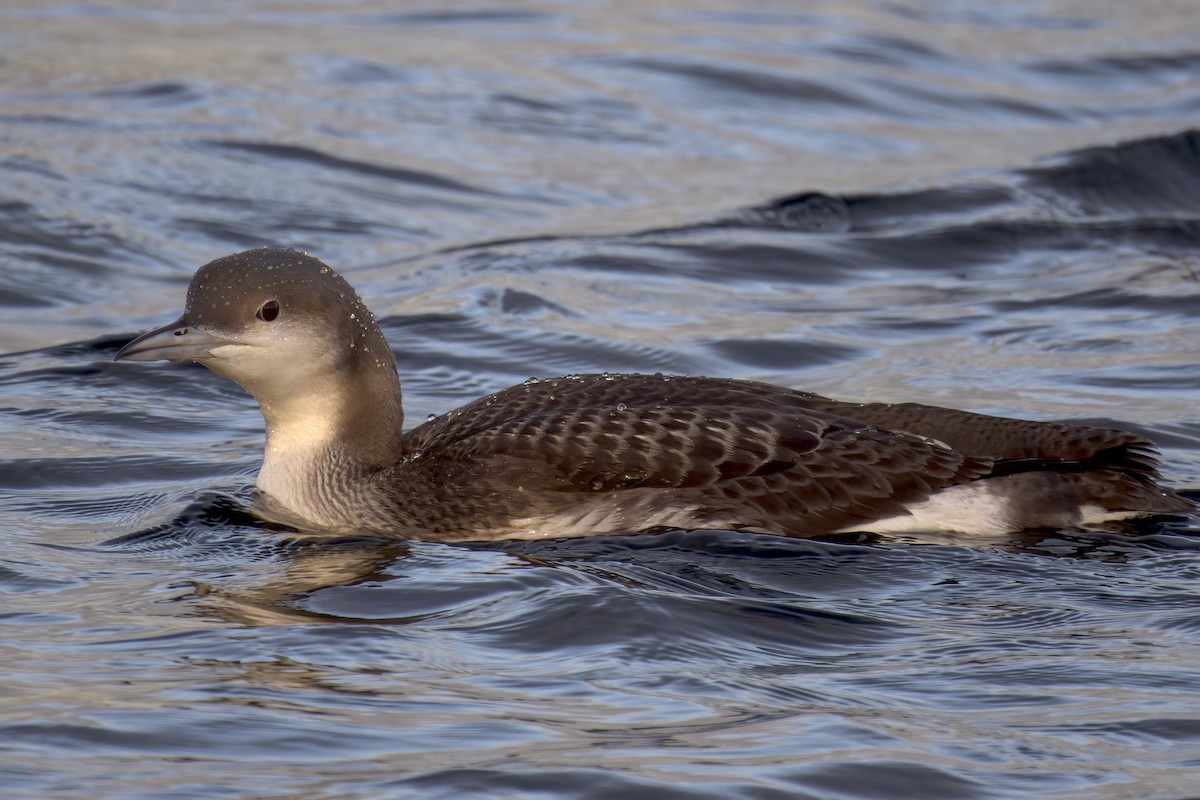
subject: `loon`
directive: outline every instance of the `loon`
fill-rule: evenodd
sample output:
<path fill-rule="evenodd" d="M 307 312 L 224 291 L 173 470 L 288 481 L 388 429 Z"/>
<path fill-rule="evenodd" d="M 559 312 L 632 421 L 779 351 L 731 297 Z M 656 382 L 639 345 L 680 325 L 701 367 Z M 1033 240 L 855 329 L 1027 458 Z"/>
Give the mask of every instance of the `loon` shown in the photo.
<path fill-rule="evenodd" d="M 218 258 L 195 272 L 181 319 L 136 338 L 117 352 L 116 360 L 195 361 L 236 382 L 257 400 L 266 423 L 266 444 L 255 492 L 261 516 L 310 532 L 362 533 L 442 541 L 548 538 L 638 532 L 653 528 L 734 529 L 806 537 L 842 533 L 1004 535 L 1030 529 L 1075 529 L 1131 517 L 1190 511 L 1194 503 L 1160 486 L 1155 445 L 1138 435 L 1117 429 L 1006 418 L 911 403 L 852 403 L 755 381 L 653 374 L 592 374 L 529 381 L 463 405 L 404 432 L 401 390 L 393 352 L 369 310 L 346 280 L 315 257 L 292 250 L 261 248 Z"/>

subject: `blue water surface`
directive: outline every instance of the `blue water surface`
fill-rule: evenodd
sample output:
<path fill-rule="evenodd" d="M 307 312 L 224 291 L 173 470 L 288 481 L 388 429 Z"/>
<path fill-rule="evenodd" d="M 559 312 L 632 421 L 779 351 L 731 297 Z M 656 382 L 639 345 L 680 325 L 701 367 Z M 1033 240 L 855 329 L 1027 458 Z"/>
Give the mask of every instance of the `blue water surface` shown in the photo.
<path fill-rule="evenodd" d="M 7 4 L 0 11 L 0 657 L 0 795 L 17 798 L 985 798 L 1185 800 L 1200 792 L 1200 515 L 1151 521 L 1118 532 L 1040 531 L 1002 539 L 803 540 L 717 530 L 466 546 L 351 538 L 318 544 L 257 522 L 246 509 L 263 442 L 258 408 L 238 387 L 198 367 L 111 362 L 132 335 L 177 317 L 191 272 L 209 259 L 261 244 L 307 249 L 344 273 L 375 312 L 397 354 L 410 423 L 529 377 L 609 370 L 708 374 L 765 380 L 844 398 L 925 402 L 1037 419 L 1075 418 L 1128 427 L 1162 444 L 1165 482 L 1195 496 L 1200 488 L 1200 286 L 1200 5 L 1042 2 L 526 2 L 522 3 L 101 2 Z"/>

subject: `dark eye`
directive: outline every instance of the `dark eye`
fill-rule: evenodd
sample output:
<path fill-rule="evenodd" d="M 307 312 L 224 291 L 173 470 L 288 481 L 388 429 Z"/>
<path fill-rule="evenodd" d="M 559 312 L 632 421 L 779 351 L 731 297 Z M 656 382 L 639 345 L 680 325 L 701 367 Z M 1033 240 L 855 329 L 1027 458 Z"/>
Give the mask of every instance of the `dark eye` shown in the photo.
<path fill-rule="evenodd" d="M 262 305 L 256 313 L 256 317 L 261 320 L 268 322 L 272 322 L 278 317 L 280 309 L 280 304 L 274 300 L 269 300 Z"/>

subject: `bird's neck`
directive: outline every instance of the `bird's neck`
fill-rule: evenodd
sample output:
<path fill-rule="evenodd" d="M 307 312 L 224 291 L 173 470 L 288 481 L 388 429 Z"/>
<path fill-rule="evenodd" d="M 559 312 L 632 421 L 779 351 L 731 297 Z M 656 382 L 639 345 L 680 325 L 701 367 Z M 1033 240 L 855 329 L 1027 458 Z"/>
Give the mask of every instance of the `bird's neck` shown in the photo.
<path fill-rule="evenodd" d="M 266 424 L 266 440 L 263 463 L 256 482 L 257 488 L 268 496 L 269 502 L 310 521 L 334 527 L 342 526 L 346 508 L 354 503 L 350 494 L 373 474 L 394 465 L 401 459 L 403 418 L 400 387 L 394 371 L 336 376 L 282 397 L 258 398 Z"/>

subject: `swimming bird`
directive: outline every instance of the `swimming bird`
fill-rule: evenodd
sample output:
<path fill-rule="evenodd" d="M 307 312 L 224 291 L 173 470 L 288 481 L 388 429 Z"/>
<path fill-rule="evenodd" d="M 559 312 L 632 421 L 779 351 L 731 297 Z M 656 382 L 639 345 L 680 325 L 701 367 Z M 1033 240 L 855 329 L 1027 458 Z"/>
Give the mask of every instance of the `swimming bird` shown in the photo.
<path fill-rule="evenodd" d="M 258 401 L 266 424 L 265 454 L 256 484 L 261 514 L 306 531 L 367 533 L 445 541 L 542 538 L 637 532 L 655 527 L 740 529 L 803 537 L 841 532 L 1002 534 L 1037 528 L 1078 528 L 1120 518 L 1189 511 L 1192 502 L 1160 486 L 1154 444 L 1134 433 L 1107 428 L 1006 418 L 911 403 L 853 403 L 760 382 L 719 378 L 636 374 L 593 374 L 527 381 L 442 414 L 405 432 L 396 359 L 372 315 L 347 281 L 318 259 L 298 251 L 262 248 L 230 255 L 201 266 L 191 281 L 182 318 L 130 341 L 115 359 L 194 361 L 238 383 Z"/>

